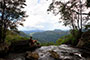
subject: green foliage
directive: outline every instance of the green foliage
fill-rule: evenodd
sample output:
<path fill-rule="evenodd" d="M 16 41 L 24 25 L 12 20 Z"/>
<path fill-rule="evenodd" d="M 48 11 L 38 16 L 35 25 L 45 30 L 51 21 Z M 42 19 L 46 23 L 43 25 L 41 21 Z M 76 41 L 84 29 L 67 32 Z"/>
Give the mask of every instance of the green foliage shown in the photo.
<path fill-rule="evenodd" d="M 0 0 L 0 15 L 1 13 L 0 18 L 0 34 L 1 32 L 0 37 L 0 42 L 4 42 L 6 37 L 7 30 L 10 29 L 8 30 L 12 30 L 16 31 L 18 26 L 19 25 L 23 26 L 22 22 L 26 20 L 24 18 L 28 16 L 26 15 L 24 10 L 22 9 L 27 5 L 25 4 L 26 0 Z"/>
<path fill-rule="evenodd" d="M 33 33 L 32 36 L 34 38 L 36 38 L 36 40 L 40 41 L 41 43 L 48 42 L 46 43 L 50 42 L 54 42 L 55 44 L 56 40 L 65 35 L 68 35 L 69 33 L 69 31 L 56 30 L 52 31 L 37 32 Z"/>
<path fill-rule="evenodd" d="M 90 24 L 88 26 L 88 23 L 90 23 L 89 14 L 90 16 L 90 12 L 84 13 L 87 9 L 88 11 L 87 7 L 90 7 L 90 0 L 87 0 L 85 1 L 85 2 L 84 2 L 80 0 L 79 1 L 75 0 L 71 0 L 65 1 L 66 2 L 60 1 L 55 0 L 53 1 L 52 2 L 50 5 L 48 10 L 46 11 L 54 12 L 52 13 L 56 15 L 60 14 L 61 16 L 60 15 L 61 20 L 60 18 L 61 21 L 59 22 L 64 22 L 62 23 L 66 26 L 70 26 L 72 28 L 71 33 L 71 35 L 65 36 L 64 37 L 59 39 L 57 42 L 57 44 L 68 43 L 76 45 L 81 37 L 83 32 L 84 27 L 85 29 L 89 29 L 90 28 Z M 87 5 L 86 5 L 86 1 L 88 2 L 87 3 Z"/>
<path fill-rule="evenodd" d="M 89 16 L 89 12 L 87 13 L 83 13 L 87 10 L 88 10 L 86 6 L 86 1 L 84 2 L 80 0 L 79 1 L 77 0 L 69 0 L 64 2 L 60 0 L 60 1 L 55 0 L 53 1 L 52 2 L 49 6 L 48 10 L 46 10 L 54 13 L 52 14 L 59 15 L 60 13 L 60 19 L 61 17 L 60 22 L 63 22 L 64 26 L 69 26 L 73 29 L 77 29 L 82 31 L 82 30 L 85 26 L 85 24 L 86 26 L 89 21 L 90 21 Z M 89 5 L 90 3 L 90 1 L 88 0 L 87 1 Z M 83 16 L 82 17 L 82 15 L 83 15 Z"/>
<path fill-rule="evenodd" d="M 56 43 L 57 45 L 64 44 L 70 44 L 74 45 L 76 38 L 71 34 L 64 36 L 57 40 Z"/>
<path fill-rule="evenodd" d="M 90 24 L 88 25 L 86 25 L 85 28 L 86 30 L 90 28 Z"/>
<path fill-rule="evenodd" d="M 7 35 L 5 40 L 6 40 L 7 43 L 9 43 L 22 40 L 27 40 L 29 38 L 23 37 L 21 36 L 16 33 L 11 31 L 7 31 L 7 34 L 5 35 Z"/>
<path fill-rule="evenodd" d="M 57 45 L 53 42 L 47 42 L 45 43 L 41 43 L 41 46 L 46 46 L 53 45 Z"/>

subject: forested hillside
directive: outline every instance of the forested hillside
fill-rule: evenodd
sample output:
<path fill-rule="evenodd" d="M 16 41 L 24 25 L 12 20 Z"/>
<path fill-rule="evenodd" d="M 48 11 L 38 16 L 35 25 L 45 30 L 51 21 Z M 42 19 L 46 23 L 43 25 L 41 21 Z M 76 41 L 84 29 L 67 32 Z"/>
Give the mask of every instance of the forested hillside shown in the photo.
<path fill-rule="evenodd" d="M 16 41 L 23 40 L 27 40 L 29 38 L 25 37 L 29 35 L 24 34 L 26 33 L 20 32 L 19 33 L 12 31 L 8 30 L 6 36 L 7 34 L 6 38 L 6 42 L 10 42 L 9 43 L 13 41 L 13 42 Z M 22 37 L 22 35 L 23 35 L 23 36 Z"/>
<path fill-rule="evenodd" d="M 39 32 L 31 33 L 30 35 L 35 39 L 36 39 L 41 42 L 56 42 L 56 40 L 65 35 L 68 35 L 69 33 L 69 31 L 65 31 L 59 30 L 55 29 L 57 30 L 49 31 Z"/>

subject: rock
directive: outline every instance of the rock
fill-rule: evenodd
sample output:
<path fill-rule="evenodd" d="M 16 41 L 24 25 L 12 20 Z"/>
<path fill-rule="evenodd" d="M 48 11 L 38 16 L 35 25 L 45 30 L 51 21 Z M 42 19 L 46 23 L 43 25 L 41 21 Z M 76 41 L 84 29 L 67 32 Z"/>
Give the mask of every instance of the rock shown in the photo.
<path fill-rule="evenodd" d="M 81 51 L 80 53 L 79 49 L 71 47 L 72 46 L 64 45 L 65 44 L 58 46 L 60 47 L 56 46 L 42 46 L 42 47 L 37 49 L 33 52 L 30 52 L 30 51 L 26 53 L 26 60 L 81 60 L 79 59 L 83 60 L 84 57 L 81 56 Z"/>
<path fill-rule="evenodd" d="M 30 49 L 29 42 L 29 40 L 19 40 L 21 41 L 11 42 L 10 48 L 9 46 L 10 49 L 10 52 L 25 52 L 25 51 Z"/>
<path fill-rule="evenodd" d="M 15 58 L 17 59 L 13 59 L 16 60 L 24 60 L 21 58 Z"/>
<path fill-rule="evenodd" d="M 67 58 L 65 59 L 63 60 L 72 60 Z"/>
<path fill-rule="evenodd" d="M 74 56 L 74 53 L 69 53 L 70 56 Z"/>
<path fill-rule="evenodd" d="M 33 52 L 31 56 L 32 57 L 36 59 L 40 58 L 39 57 L 38 53 L 37 52 Z"/>
<path fill-rule="evenodd" d="M 38 60 L 39 56 L 37 52 L 32 52 L 28 51 L 30 52 L 26 52 L 26 57 L 25 55 L 26 60 Z"/>
<path fill-rule="evenodd" d="M 59 59 L 59 57 L 60 57 L 58 53 L 52 50 L 50 51 L 49 51 L 51 55 L 51 57 L 56 58 L 54 59 Z"/>

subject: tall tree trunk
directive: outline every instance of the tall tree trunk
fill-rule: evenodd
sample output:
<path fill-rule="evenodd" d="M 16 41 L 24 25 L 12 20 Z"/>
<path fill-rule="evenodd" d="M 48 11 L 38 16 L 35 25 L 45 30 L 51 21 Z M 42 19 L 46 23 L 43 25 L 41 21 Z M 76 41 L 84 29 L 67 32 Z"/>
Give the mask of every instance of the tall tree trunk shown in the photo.
<path fill-rule="evenodd" d="M 78 40 L 77 47 L 78 45 L 81 41 L 80 39 L 82 35 L 83 31 L 82 33 L 82 1 L 80 0 L 80 28 L 78 33 L 78 37 L 77 38 Z"/>
<path fill-rule="evenodd" d="M 81 28 L 79 29 L 78 38 L 79 40 L 81 38 L 82 32 L 82 4 L 81 0 L 80 1 L 80 21 L 81 19 L 80 24 Z"/>
<path fill-rule="evenodd" d="M 6 23 L 7 23 L 5 19 L 5 17 L 3 17 L 3 35 L 2 40 L 4 43 L 6 36 Z M 5 7 L 6 9 L 5 0 L 3 0 L 4 4 L 3 13 L 4 16 Z"/>
<path fill-rule="evenodd" d="M 80 29 L 79 23 L 81 22 L 79 22 L 80 18 L 79 20 L 79 13 L 78 16 L 77 22 L 78 30 Z M 80 12 L 79 8 L 78 11 L 79 12 Z"/>
<path fill-rule="evenodd" d="M 2 14 L 1 18 L 2 22 L 2 32 L 1 30 L 2 33 L 1 42 L 4 43 L 3 36 L 4 38 L 4 17 L 5 5 L 5 0 L 3 0 L 2 3 L 2 8 L 3 6 L 2 10 Z"/>
<path fill-rule="evenodd" d="M 82 4 L 81 0 L 80 1 L 80 15 L 81 23 L 80 21 L 81 27 L 81 33 L 82 31 Z"/>
<path fill-rule="evenodd" d="M 5 39 L 6 39 L 7 26 L 6 26 L 6 23 L 4 23 L 4 28 L 3 28 L 3 37 L 2 37 L 3 42 L 5 42 Z M 4 21 L 5 22 L 5 21 Z"/>

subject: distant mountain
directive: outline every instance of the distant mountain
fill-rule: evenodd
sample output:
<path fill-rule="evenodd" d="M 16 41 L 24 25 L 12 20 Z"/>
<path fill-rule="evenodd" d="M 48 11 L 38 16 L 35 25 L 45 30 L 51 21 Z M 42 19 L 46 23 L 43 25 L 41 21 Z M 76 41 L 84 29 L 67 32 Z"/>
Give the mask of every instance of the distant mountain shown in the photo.
<path fill-rule="evenodd" d="M 66 31 L 64 30 L 56 29 L 52 31 L 57 32 L 61 33 L 64 32 L 69 32 L 67 29 Z"/>
<path fill-rule="evenodd" d="M 24 33 L 29 34 L 35 32 L 43 32 L 43 30 L 31 30 L 29 31 L 23 31 Z"/>
<path fill-rule="evenodd" d="M 19 31 L 18 35 L 20 35 L 20 36 L 29 38 L 30 36 L 22 31 Z"/>
<path fill-rule="evenodd" d="M 52 31 L 49 31 L 37 32 L 30 33 L 31 36 L 41 42 L 56 42 L 56 40 L 65 35 L 68 35 L 69 33 L 69 31 L 64 31 L 56 29 Z"/>

